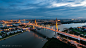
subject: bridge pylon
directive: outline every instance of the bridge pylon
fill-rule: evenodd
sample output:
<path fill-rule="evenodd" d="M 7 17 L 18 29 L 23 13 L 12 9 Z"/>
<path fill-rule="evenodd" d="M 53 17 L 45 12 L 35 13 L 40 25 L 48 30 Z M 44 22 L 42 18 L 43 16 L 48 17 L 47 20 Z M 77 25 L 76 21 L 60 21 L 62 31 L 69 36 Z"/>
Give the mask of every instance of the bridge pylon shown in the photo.
<path fill-rule="evenodd" d="M 21 23 L 21 20 L 19 19 L 18 23 Z"/>
<path fill-rule="evenodd" d="M 13 22 L 12 18 L 11 21 L 12 22 Z"/>
<path fill-rule="evenodd" d="M 58 25 L 57 22 L 58 24 L 57 20 L 58 21 L 56 17 L 56 28 L 55 29 L 57 32 L 58 30 Z M 57 29 L 57 30 L 56 30 L 56 29 Z"/>
<path fill-rule="evenodd" d="M 36 18 L 35 20 L 35 25 L 37 25 Z"/>
<path fill-rule="evenodd" d="M 30 24 L 30 21 L 29 22 Z"/>

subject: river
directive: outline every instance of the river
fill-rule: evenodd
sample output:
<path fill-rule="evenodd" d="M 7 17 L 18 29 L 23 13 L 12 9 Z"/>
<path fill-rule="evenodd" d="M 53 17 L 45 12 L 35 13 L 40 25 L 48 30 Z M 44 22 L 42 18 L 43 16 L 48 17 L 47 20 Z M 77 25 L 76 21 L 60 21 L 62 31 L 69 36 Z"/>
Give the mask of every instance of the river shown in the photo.
<path fill-rule="evenodd" d="M 76 27 L 81 27 L 85 25 L 86 25 L 86 23 L 73 23 L 69 24 L 64 24 L 58 25 L 58 29 L 59 28 L 61 32 L 62 30 L 63 32 L 64 28 Z M 55 26 L 50 26 L 49 28 L 50 28 L 54 27 L 52 28 L 55 29 Z"/>
<path fill-rule="evenodd" d="M 42 41 L 44 38 L 40 35 L 36 33 L 35 33 L 32 31 L 28 31 L 26 32 L 25 32 L 19 35 L 14 36 L 2 41 L 0 41 L 0 48 L 8 48 L 6 47 L 11 48 L 42 48 L 43 46 L 47 41 L 48 40 Z M 76 27 L 80 27 L 84 25 L 86 25 L 86 23 L 73 23 L 69 24 L 66 24 L 58 25 L 58 27 L 62 32 L 63 28 Z M 54 37 L 55 33 L 55 32 L 45 29 L 40 29 L 42 30 L 38 30 L 36 31 L 44 35 L 45 35 L 50 38 Z M 52 27 L 55 28 L 55 26 L 50 26 L 51 29 Z"/>

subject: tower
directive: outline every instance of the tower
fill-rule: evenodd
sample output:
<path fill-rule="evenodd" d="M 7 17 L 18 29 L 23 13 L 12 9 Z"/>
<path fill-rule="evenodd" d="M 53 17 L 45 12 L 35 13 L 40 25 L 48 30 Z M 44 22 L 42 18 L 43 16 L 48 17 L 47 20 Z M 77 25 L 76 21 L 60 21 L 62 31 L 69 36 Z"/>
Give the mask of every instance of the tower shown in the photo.
<path fill-rule="evenodd" d="M 37 25 L 36 18 L 35 20 L 35 25 Z"/>
<path fill-rule="evenodd" d="M 29 22 L 30 24 L 30 21 Z"/>
<path fill-rule="evenodd" d="M 58 21 L 57 23 L 57 17 L 56 20 L 56 28 L 58 32 L 58 23 L 57 25 Z"/>
<path fill-rule="evenodd" d="M 21 22 L 20 18 L 18 22 L 21 23 Z"/>
<path fill-rule="evenodd" d="M 13 22 L 12 18 L 11 21 L 12 22 Z"/>

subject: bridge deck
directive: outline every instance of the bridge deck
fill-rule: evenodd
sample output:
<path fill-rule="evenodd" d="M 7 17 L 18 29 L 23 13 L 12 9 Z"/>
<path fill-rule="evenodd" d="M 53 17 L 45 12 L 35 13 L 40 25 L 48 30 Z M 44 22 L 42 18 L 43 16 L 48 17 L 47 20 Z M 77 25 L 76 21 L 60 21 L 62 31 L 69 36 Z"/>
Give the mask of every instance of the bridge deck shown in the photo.
<path fill-rule="evenodd" d="M 81 37 L 71 34 L 59 31 L 56 31 L 58 33 L 62 34 L 66 36 L 68 36 L 75 39 L 79 39 L 83 41 L 86 41 L 86 38 Z M 25 24 L 26 25 L 30 25 L 43 28 L 48 29 L 55 32 L 55 30 L 56 29 L 53 29 L 46 27 L 41 26 L 32 24 L 27 24 L 29 23 Z"/>

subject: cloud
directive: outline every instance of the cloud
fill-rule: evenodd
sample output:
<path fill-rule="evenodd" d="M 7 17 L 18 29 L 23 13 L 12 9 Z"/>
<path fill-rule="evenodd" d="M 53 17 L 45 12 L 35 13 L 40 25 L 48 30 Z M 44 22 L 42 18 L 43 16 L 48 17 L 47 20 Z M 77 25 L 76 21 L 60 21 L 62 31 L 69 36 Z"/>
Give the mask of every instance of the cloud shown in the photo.
<path fill-rule="evenodd" d="M 52 8 L 64 6 L 67 7 L 77 7 L 81 6 L 86 7 L 86 0 L 12 0 L 14 1 L 10 0 L 1 0 L 6 3 L 3 4 L 6 4 L 2 6 L 4 6 L 3 8 L 5 8 L 5 6 L 7 7 L 10 8 L 23 9 L 31 9 L 44 8 Z"/>
<path fill-rule="evenodd" d="M 83 16 L 81 17 L 85 17 L 86 13 L 86 5 L 85 7 L 86 3 L 86 0 L 12 0 L 14 1 L 10 0 L 3 0 L 2 2 L 1 0 L 0 11 L 0 16 L 1 18 L 0 19 L 4 18 L 3 19 L 6 17 L 8 19 L 12 19 L 13 18 L 17 19 L 22 18 L 26 18 L 30 19 L 31 18 L 46 19 L 52 19 L 53 17 L 53 19 L 57 17 L 58 18 L 77 18 Z M 80 7 L 81 6 L 83 7 Z"/>
<path fill-rule="evenodd" d="M 76 0 L 78 1 L 70 2 L 61 2 L 59 3 L 54 1 L 54 3 L 53 1 L 49 7 L 48 5 L 48 8 L 57 7 L 65 6 L 68 7 L 80 7 L 78 6 L 86 7 L 86 0 L 82 1 L 83 0 Z"/>

